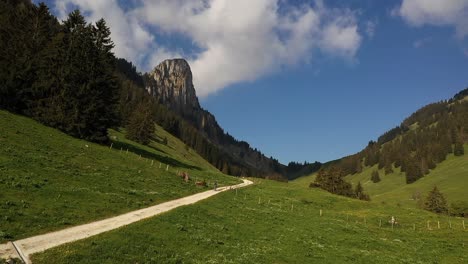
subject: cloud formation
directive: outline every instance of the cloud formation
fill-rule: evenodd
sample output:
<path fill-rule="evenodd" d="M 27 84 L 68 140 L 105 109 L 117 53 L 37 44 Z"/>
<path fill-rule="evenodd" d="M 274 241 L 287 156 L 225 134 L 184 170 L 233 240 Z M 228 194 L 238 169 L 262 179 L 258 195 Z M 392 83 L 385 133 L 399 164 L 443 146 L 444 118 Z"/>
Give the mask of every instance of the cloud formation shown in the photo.
<path fill-rule="evenodd" d="M 462 38 L 466 37 L 468 34 L 468 0 L 403 0 L 401 5 L 394 10 L 393 14 L 401 16 L 408 24 L 415 26 L 431 25 L 440 26 L 451 26 L 455 27 L 457 37 Z"/>
<path fill-rule="evenodd" d="M 63 18 L 71 4 L 77 6 L 88 16 L 89 21 L 96 21 L 103 16 L 111 27 L 112 37 L 116 45 L 115 51 L 116 55 L 131 60 L 143 70 L 149 70 L 164 59 L 182 56 L 187 58 L 192 68 L 195 87 L 199 96 L 206 96 L 234 83 L 254 80 L 264 75 L 275 71 L 282 67 L 310 61 L 317 52 L 349 60 L 353 60 L 363 39 L 359 32 L 356 12 L 346 9 L 329 9 L 319 0 L 312 5 L 293 6 L 284 1 L 276 0 L 136 0 L 134 6 L 123 8 L 117 0 L 56 0 L 56 6 Z M 162 46 L 156 36 L 162 36 L 166 34 L 179 34 L 188 39 L 198 48 L 196 52 L 184 54 L 179 47 Z"/>

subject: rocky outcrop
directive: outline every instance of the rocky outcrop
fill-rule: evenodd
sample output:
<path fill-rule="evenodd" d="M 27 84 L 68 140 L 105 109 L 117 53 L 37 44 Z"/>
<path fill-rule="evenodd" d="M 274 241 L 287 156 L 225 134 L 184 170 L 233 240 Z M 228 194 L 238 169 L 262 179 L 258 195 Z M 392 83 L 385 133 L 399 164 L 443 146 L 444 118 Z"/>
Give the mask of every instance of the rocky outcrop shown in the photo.
<path fill-rule="evenodd" d="M 192 80 L 192 74 L 189 64 L 183 59 L 164 60 L 149 73 L 145 74 L 145 85 L 147 92 L 158 100 L 158 101 L 183 118 L 197 129 L 207 139 L 218 147 L 220 151 L 231 157 L 233 161 L 245 167 L 252 168 L 264 175 L 270 175 L 274 172 L 281 171 L 283 166 L 273 159 L 265 157 L 262 153 L 256 150 L 252 149 L 248 143 L 242 141 L 238 141 L 228 134 L 221 128 L 212 114 L 200 107 L 199 103 Z"/>
<path fill-rule="evenodd" d="M 167 106 L 172 110 L 185 115 L 201 108 L 192 82 L 192 73 L 189 65 L 185 59 L 172 59 L 170 60 L 166 60 L 161 63 L 152 71 L 146 75 L 146 89 L 151 95 L 157 98 L 159 102 Z"/>

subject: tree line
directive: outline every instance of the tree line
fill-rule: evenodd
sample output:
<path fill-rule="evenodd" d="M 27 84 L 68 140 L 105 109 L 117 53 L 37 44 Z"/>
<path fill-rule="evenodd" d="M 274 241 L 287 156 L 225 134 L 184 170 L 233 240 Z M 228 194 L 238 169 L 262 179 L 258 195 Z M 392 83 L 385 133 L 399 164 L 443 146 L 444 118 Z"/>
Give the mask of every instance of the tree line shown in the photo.
<path fill-rule="evenodd" d="M 317 187 L 325 190 L 331 193 L 358 199 L 368 201 L 370 200 L 370 196 L 364 192 L 364 190 L 360 182 L 353 188 L 352 184 L 348 182 L 343 179 L 346 174 L 339 166 L 333 166 L 329 168 L 323 168 L 318 171 L 315 181 L 310 184 L 309 187 Z"/>
<path fill-rule="evenodd" d="M 117 104 L 118 84 L 114 74 L 115 68 L 112 50 L 114 45 L 110 37 L 110 30 L 103 19 L 93 24 L 87 24 L 80 11 L 73 11 L 62 24 L 50 13 L 48 7 L 42 3 L 37 6 L 27 1 L 10 0 L 0 2 L 0 61 L 0 108 L 29 116 L 43 123 L 76 137 L 96 142 L 107 142 L 107 128 L 118 124 Z"/>

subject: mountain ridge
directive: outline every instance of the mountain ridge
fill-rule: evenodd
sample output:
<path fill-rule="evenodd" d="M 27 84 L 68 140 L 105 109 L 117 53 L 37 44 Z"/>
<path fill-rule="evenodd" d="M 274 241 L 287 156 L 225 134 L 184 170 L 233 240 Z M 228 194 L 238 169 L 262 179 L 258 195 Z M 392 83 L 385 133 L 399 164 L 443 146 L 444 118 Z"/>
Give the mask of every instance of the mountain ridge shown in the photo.
<path fill-rule="evenodd" d="M 286 176 L 286 166 L 280 163 L 275 159 L 271 157 L 267 157 L 262 153 L 256 149 L 252 148 L 247 142 L 237 140 L 227 133 L 224 130 L 217 122 L 215 116 L 200 106 L 192 79 L 192 74 L 190 66 L 186 60 L 178 58 L 165 60 L 155 67 L 151 72 L 144 74 L 144 83 L 146 91 L 161 104 L 173 111 L 191 124 L 207 138 L 210 142 L 220 147 L 221 150 L 243 166 L 257 170 L 264 176 L 271 177 L 275 177 Z"/>

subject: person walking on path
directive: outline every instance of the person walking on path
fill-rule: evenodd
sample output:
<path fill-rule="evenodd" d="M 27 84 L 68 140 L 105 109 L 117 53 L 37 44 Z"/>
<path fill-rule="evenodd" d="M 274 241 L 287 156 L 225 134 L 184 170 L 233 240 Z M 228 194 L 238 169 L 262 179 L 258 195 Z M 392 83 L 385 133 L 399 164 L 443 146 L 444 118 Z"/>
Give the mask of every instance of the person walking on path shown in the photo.
<path fill-rule="evenodd" d="M 214 186 L 214 191 L 218 190 L 217 189 L 217 185 L 218 187 L 217 181 L 215 181 Z"/>

